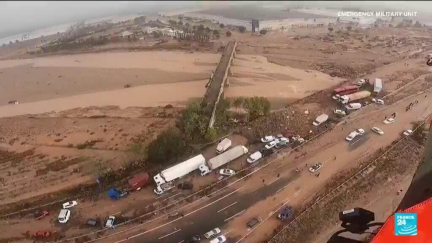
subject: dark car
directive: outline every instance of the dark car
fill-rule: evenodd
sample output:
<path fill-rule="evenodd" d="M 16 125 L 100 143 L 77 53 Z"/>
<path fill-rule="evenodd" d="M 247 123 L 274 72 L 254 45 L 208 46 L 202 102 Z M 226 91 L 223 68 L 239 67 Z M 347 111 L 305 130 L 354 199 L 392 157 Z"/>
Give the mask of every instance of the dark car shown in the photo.
<path fill-rule="evenodd" d="M 276 152 L 275 151 L 274 149 L 263 149 L 260 151 L 263 156 L 263 157 L 267 157 Z"/>
<path fill-rule="evenodd" d="M 292 217 L 294 213 L 294 210 L 292 206 L 288 206 L 284 208 L 283 208 L 281 212 L 279 213 L 277 217 L 278 219 L 283 220 L 288 219 Z"/>
<path fill-rule="evenodd" d="M 179 183 L 177 186 L 178 189 L 187 190 L 192 190 L 193 188 L 193 184 L 189 182 L 182 182 L 184 183 Z"/>
<path fill-rule="evenodd" d="M 194 235 L 196 236 L 193 236 L 189 238 L 186 240 L 185 239 L 185 243 L 193 243 L 200 242 L 201 239 L 200 239 L 199 235 Z"/>
<path fill-rule="evenodd" d="M 88 219 L 86 223 L 87 225 L 95 227 L 100 225 L 100 221 L 96 219 Z"/>
<path fill-rule="evenodd" d="M 36 211 L 34 214 L 35 218 L 38 220 L 42 219 L 43 218 L 48 215 L 49 215 L 49 212 L 45 210 L 41 211 Z"/>
<path fill-rule="evenodd" d="M 258 218 L 254 218 L 247 223 L 248 228 L 252 228 L 257 225 L 260 221 Z"/>

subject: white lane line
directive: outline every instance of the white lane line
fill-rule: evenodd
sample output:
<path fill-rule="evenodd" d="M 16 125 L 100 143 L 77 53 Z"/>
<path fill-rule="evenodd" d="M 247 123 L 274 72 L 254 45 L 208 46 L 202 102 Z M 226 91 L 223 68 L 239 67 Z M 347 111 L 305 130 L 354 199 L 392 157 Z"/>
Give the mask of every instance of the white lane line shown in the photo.
<path fill-rule="evenodd" d="M 284 206 L 289 202 L 290 202 L 290 200 L 288 197 L 282 201 L 285 201 L 278 209 L 274 211 L 274 213 L 269 215 L 268 217 L 263 220 L 260 221 L 256 227 L 252 228 L 249 232 L 237 241 L 236 243 L 238 243 L 248 236 L 250 234 L 256 229 L 263 223 L 267 220 L 276 212 L 277 212 Z"/>
<path fill-rule="evenodd" d="M 280 179 L 282 178 L 280 177 L 275 180 L 269 183 L 268 185 L 270 185 Z"/>
<path fill-rule="evenodd" d="M 179 229 L 175 231 L 163 236 L 158 238 L 159 240 L 169 236 L 178 232 L 182 230 L 180 229 Z"/>
<path fill-rule="evenodd" d="M 224 222 L 228 221 L 233 218 L 243 213 L 245 210 L 243 210 L 230 217 L 224 220 Z"/>
<path fill-rule="evenodd" d="M 129 237 L 127 239 L 123 239 L 115 242 L 116 243 L 118 243 L 126 241 L 140 236 L 145 234 L 156 230 L 165 226 L 181 219 L 192 214 L 209 206 L 231 195 L 235 193 L 245 187 L 246 186 L 243 186 L 236 190 L 208 204 L 189 213 L 184 215 L 184 217 L 181 217 L 173 220 L 164 224 L 158 226 L 154 228 L 143 232 Z"/>
<path fill-rule="evenodd" d="M 170 194 L 164 194 L 162 195 L 157 197 L 154 199 L 158 199 L 166 196 Z"/>
<path fill-rule="evenodd" d="M 121 214 L 121 211 L 118 212 L 111 215 L 116 215 Z"/>
<path fill-rule="evenodd" d="M 359 139 L 351 144 L 351 145 L 355 145 L 356 143 L 365 139 L 365 137 L 363 137 Z"/>
<path fill-rule="evenodd" d="M 185 241 L 183 240 L 179 242 L 177 243 L 183 243 Z"/>
<path fill-rule="evenodd" d="M 296 197 L 300 194 L 301 190 L 298 191 L 294 193 L 294 197 Z"/>
<path fill-rule="evenodd" d="M 218 213 L 228 208 L 229 207 L 230 207 L 236 204 L 237 202 L 237 201 L 223 208 L 216 212 Z"/>

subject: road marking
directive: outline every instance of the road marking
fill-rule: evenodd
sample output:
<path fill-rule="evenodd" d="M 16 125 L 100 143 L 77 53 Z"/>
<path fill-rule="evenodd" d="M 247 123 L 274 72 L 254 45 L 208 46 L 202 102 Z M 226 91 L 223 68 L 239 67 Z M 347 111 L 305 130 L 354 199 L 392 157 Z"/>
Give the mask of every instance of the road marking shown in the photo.
<path fill-rule="evenodd" d="M 121 211 L 118 212 L 111 215 L 116 215 L 121 214 Z"/>
<path fill-rule="evenodd" d="M 233 218 L 243 213 L 245 210 L 243 210 L 230 217 L 224 220 L 224 222 L 228 221 Z"/>
<path fill-rule="evenodd" d="M 155 198 L 156 199 L 158 199 L 166 196 L 170 194 L 168 193 L 166 194 L 164 194 Z"/>
<path fill-rule="evenodd" d="M 178 232 L 182 230 L 180 229 L 179 229 L 175 231 L 163 236 L 158 238 L 159 240 L 169 236 Z"/>
<path fill-rule="evenodd" d="M 226 207 L 221 209 L 218 211 L 216 212 L 218 213 L 228 208 L 229 207 L 230 207 L 236 204 L 237 202 L 238 201 L 235 202 L 230 205 Z"/>
<path fill-rule="evenodd" d="M 296 197 L 300 194 L 301 190 L 298 191 L 294 193 L 294 197 Z"/>
<path fill-rule="evenodd" d="M 168 222 L 164 224 L 158 226 L 154 228 L 143 232 L 129 237 L 127 239 L 123 239 L 115 242 L 116 243 L 118 243 L 126 241 L 140 236 L 150 232 L 154 231 L 167 225 L 177 221 L 196 212 L 205 208 L 227 197 L 235 193 L 245 187 L 246 186 L 243 186 L 236 190 L 208 204 L 189 213 L 184 215 L 184 217 L 181 217 Z M 119 231 L 118 233 L 120 233 Z"/>
<path fill-rule="evenodd" d="M 177 243 L 183 243 L 185 241 L 183 240 L 179 242 Z"/>
<path fill-rule="evenodd" d="M 270 185 L 280 179 L 282 178 L 280 177 L 275 180 L 269 183 L 268 185 Z"/>
<path fill-rule="evenodd" d="M 361 138 L 350 144 L 353 145 L 354 145 L 358 142 L 363 140 L 364 139 L 366 138 L 363 136 Z"/>
<path fill-rule="evenodd" d="M 275 210 L 273 214 L 271 214 L 266 218 L 264 220 L 260 220 L 260 222 L 253 228 L 248 231 L 248 233 L 247 233 L 235 243 L 238 243 L 248 236 L 250 234 L 269 218 L 276 212 L 277 212 L 284 206 L 289 202 L 290 202 L 290 200 L 288 197 L 282 201 L 285 201 L 279 208 Z"/>

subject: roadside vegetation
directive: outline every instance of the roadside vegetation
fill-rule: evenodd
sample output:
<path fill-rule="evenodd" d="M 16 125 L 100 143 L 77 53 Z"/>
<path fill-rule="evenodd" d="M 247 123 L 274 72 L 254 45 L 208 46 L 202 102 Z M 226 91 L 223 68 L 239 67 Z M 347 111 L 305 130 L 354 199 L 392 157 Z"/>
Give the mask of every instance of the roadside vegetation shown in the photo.
<path fill-rule="evenodd" d="M 210 117 L 206 104 L 201 104 L 198 102 L 193 102 L 188 104 L 181 117 L 176 123 L 176 127 L 172 127 L 158 135 L 157 138 L 150 143 L 147 148 L 142 144 L 136 143 L 131 146 L 131 152 L 135 155 L 138 160 L 147 161 L 156 164 L 168 164 L 176 162 L 180 158 L 189 155 L 193 151 L 192 146 L 210 142 L 215 140 L 222 135 L 227 133 L 231 127 L 232 121 L 236 114 L 230 110 L 232 104 L 226 99 L 222 98 L 219 102 L 216 111 L 216 119 L 213 128 L 208 128 Z M 246 121 L 252 121 L 258 118 L 270 114 L 270 104 L 269 100 L 263 97 L 253 97 L 249 98 L 239 97 L 234 100 L 233 104 L 238 112 L 240 107 L 246 111 Z"/>

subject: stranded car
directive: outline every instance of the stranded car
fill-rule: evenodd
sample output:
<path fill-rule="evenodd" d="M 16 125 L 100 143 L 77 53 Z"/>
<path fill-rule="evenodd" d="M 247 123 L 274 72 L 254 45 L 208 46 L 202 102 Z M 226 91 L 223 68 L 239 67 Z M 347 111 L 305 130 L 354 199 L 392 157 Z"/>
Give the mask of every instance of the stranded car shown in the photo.
<path fill-rule="evenodd" d="M 277 218 L 281 220 L 288 219 L 293 215 L 294 211 L 292 206 L 286 206 L 286 207 L 282 209 L 282 211 L 278 214 Z"/>
<path fill-rule="evenodd" d="M 194 235 L 196 236 L 193 236 L 189 238 L 184 242 L 186 243 L 195 243 L 200 241 L 201 239 L 199 235 Z"/>
<path fill-rule="evenodd" d="M 77 205 L 78 204 L 77 201 L 72 201 L 64 203 L 63 204 L 63 209 L 66 209 L 71 208 Z"/>
<path fill-rule="evenodd" d="M 35 218 L 38 220 L 42 219 L 43 218 L 48 215 L 49 215 L 49 212 L 45 210 L 41 211 L 36 211 L 34 214 Z"/>
<path fill-rule="evenodd" d="M 33 236 L 35 238 L 40 239 L 44 239 L 49 238 L 52 234 L 52 232 L 48 231 L 38 231 L 34 233 Z"/>
<path fill-rule="evenodd" d="M 66 209 L 61 209 L 58 217 L 58 221 L 61 223 L 67 223 L 67 222 L 69 219 L 71 214 L 70 210 Z"/>
<path fill-rule="evenodd" d="M 261 137 L 261 142 L 266 143 L 270 142 L 276 139 L 275 138 L 274 136 L 266 136 L 262 138 Z"/>
<path fill-rule="evenodd" d="M 218 237 L 210 241 L 210 243 L 222 243 L 226 242 L 226 237 L 222 235 L 223 236 L 218 236 Z"/>
<path fill-rule="evenodd" d="M 252 228 L 257 225 L 260 221 L 259 219 L 255 217 L 256 218 L 254 218 L 247 223 L 247 227 L 251 229 Z"/>
<path fill-rule="evenodd" d="M 109 216 L 106 222 L 105 227 L 108 228 L 114 228 L 115 216 Z"/>
<path fill-rule="evenodd" d="M 376 127 L 372 127 L 371 130 L 376 133 L 380 135 L 383 135 L 384 133 L 380 128 Z"/>
<path fill-rule="evenodd" d="M 390 124 L 395 122 L 395 119 L 393 118 L 389 118 L 385 120 L 382 122 L 385 124 Z"/>
<path fill-rule="evenodd" d="M 403 135 L 408 136 L 412 134 L 414 132 L 410 129 L 408 129 L 404 131 L 403 134 Z"/>
<path fill-rule="evenodd" d="M 384 101 L 381 99 L 377 99 L 373 98 L 372 101 L 372 102 L 382 105 L 384 105 Z"/>
<path fill-rule="evenodd" d="M 265 147 L 266 149 L 270 149 L 274 147 L 277 143 L 276 141 L 272 141 L 268 143 L 265 145 Z"/>
<path fill-rule="evenodd" d="M 313 173 L 317 171 L 322 167 L 322 163 L 318 163 L 316 164 L 311 166 L 309 169 L 310 172 Z"/>
<path fill-rule="evenodd" d="M 364 130 L 360 128 L 361 129 L 357 129 L 357 130 L 350 133 L 346 138 L 347 141 L 351 141 L 358 135 L 363 135 L 365 131 Z"/>
<path fill-rule="evenodd" d="M 210 238 L 222 232 L 221 231 L 219 228 L 216 228 L 204 234 L 205 238 L 209 239 Z"/>
<path fill-rule="evenodd" d="M 345 116 L 346 114 L 346 112 L 342 110 L 338 109 L 337 108 L 334 112 L 335 114 L 341 116 Z"/>
<path fill-rule="evenodd" d="M 230 169 L 221 169 L 219 172 L 220 175 L 231 176 L 235 174 L 235 171 Z"/>
<path fill-rule="evenodd" d="M 254 163 L 261 159 L 263 156 L 261 152 L 259 151 L 256 152 L 252 154 L 247 158 L 247 162 L 250 163 Z"/>

